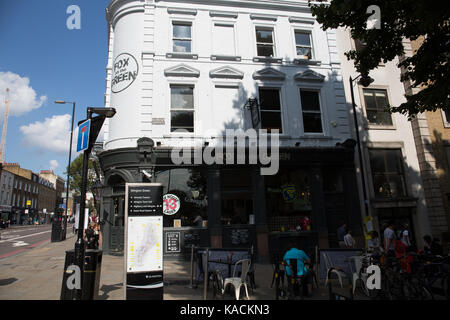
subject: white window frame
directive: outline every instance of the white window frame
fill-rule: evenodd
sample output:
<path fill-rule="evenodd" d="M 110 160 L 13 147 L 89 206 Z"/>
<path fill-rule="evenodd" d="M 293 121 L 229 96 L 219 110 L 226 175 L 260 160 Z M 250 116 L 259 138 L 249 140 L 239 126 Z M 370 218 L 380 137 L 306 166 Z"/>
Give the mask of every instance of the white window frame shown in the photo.
<path fill-rule="evenodd" d="M 360 93 L 361 100 L 361 104 L 364 106 L 363 110 L 363 114 L 365 118 L 364 120 L 367 125 L 368 130 L 369 129 L 380 129 L 395 130 L 396 128 L 395 117 L 391 114 L 390 114 L 392 122 L 392 124 L 390 125 L 384 124 L 380 125 L 374 124 L 369 122 L 368 117 L 367 110 L 367 106 L 365 100 L 364 94 L 364 90 L 382 90 L 386 92 L 386 96 L 388 104 L 391 104 L 391 97 L 389 89 L 387 86 L 374 86 L 364 87 L 360 85 L 358 85 Z"/>
<path fill-rule="evenodd" d="M 326 133 L 328 129 L 325 125 L 326 121 L 325 120 L 324 108 L 323 103 L 324 105 L 324 100 L 322 97 L 322 90 L 319 88 L 315 87 L 298 85 L 297 88 L 297 92 L 299 99 L 301 112 L 301 116 L 303 128 L 303 134 L 307 136 L 325 136 Z M 319 102 L 319 112 L 315 111 L 316 112 L 310 111 L 306 111 L 306 113 L 320 113 L 321 118 L 321 122 L 322 132 L 305 132 L 305 120 L 303 116 L 304 112 L 303 107 L 301 103 L 301 90 L 306 91 L 316 92 L 318 96 Z"/>
<path fill-rule="evenodd" d="M 441 109 L 441 113 L 443 121 L 443 124 L 445 128 L 450 128 L 450 119 L 446 117 L 446 115 L 445 111 Z M 450 111 L 448 111 L 449 113 L 450 115 Z"/>
<path fill-rule="evenodd" d="M 281 135 L 285 135 L 287 134 L 285 125 L 284 120 L 284 109 L 286 109 L 282 106 L 284 105 L 283 100 L 283 88 L 281 85 L 269 84 L 262 83 L 257 85 L 257 94 L 259 105 L 261 100 L 260 97 L 260 89 L 267 89 L 278 90 L 280 103 L 280 110 L 265 110 L 263 111 L 260 105 L 260 116 L 261 114 L 260 123 L 260 128 L 263 129 L 262 126 L 262 112 L 274 112 L 272 113 L 278 112 L 280 113 L 281 125 L 281 131 L 277 134 Z M 273 134 L 275 133 L 269 132 L 266 133 L 269 134 Z"/>
<path fill-rule="evenodd" d="M 194 30 L 195 32 L 194 25 L 194 19 L 180 18 L 175 17 L 171 19 L 170 20 L 170 36 L 171 38 L 169 52 L 183 54 L 183 53 L 188 54 L 192 54 L 195 52 L 194 41 L 195 36 Z M 175 38 L 174 35 L 174 24 L 185 25 L 189 25 L 191 28 L 191 38 Z M 189 52 L 178 52 L 174 51 L 174 41 L 176 40 L 190 40 L 191 44 L 191 51 Z"/>
<path fill-rule="evenodd" d="M 315 59 L 315 52 L 314 47 L 315 49 L 313 38 L 312 29 L 310 29 L 302 27 L 292 26 L 293 32 L 294 55 L 297 59 L 313 60 Z M 310 59 L 306 58 L 306 59 L 302 57 L 297 54 L 297 47 L 301 45 L 297 45 L 296 41 L 296 37 L 295 35 L 297 32 L 300 33 L 308 34 L 310 39 L 311 58 Z"/>
<path fill-rule="evenodd" d="M 169 81 L 168 86 L 168 93 L 169 117 L 170 120 L 168 129 L 170 134 L 181 135 L 194 135 L 196 132 L 195 124 L 196 122 L 196 111 L 198 103 L 197 96 L 196 83 L 191 82 L 187 82 Z M 193 88 L 193 109 L 172 109 L 172 94 L 171 90 L 172 86 L 185 86 Z M 172 132 L 172 111 L 192 111 L 193 115 L 193 132 Z"/>
<path fill-rule="evenodd" d="M 259 56 L 258 53 L 257 31 L 258 28 L 265 29 L 271 29 L 272 31 L 272 37 L 273 43 L 272 41 L 273 52 L 273 56 L 271 57 L 269 55 L 269 58 L 275 58 L 277 57 L 277 39 L 275 33 L 276 27 L 275 29 L 276 24 L 260 23 L 257 23 L 253 24 L 253 37 L 255 45 L 254 47 L 255 51 L 255 57 L 268 57 L 266 56 Z"/>

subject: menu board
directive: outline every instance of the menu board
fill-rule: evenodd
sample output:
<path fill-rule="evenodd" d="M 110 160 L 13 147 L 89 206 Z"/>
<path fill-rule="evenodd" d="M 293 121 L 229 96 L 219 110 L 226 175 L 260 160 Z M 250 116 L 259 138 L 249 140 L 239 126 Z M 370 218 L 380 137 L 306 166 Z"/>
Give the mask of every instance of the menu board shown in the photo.
<path fill-rule="evenodd" d="M 232 229 L 231 232 L 231 242 L 233 245 L 248 244 L 249 242 L 249 230 L 247 229 Z"/>
<path fill-rule="evenodd" d="M 177 253 L 181 252 L 180 245 L 180 237 L 181 233 L 179 232 L 168 232 L 164 235 L 166 235 L 166 253 Z"/>
<path fill-rule="evenodd" d="M 125 222 L 126 242 L 125 246 L 126 250 L 125 261 L 125 295 L 126 299 L 137 300 L 146 300 L 151 299 L 162 300 L 163 294 L 163 197 L 161 184 L 145 183 L 127 183 L 126 186 Z"/>

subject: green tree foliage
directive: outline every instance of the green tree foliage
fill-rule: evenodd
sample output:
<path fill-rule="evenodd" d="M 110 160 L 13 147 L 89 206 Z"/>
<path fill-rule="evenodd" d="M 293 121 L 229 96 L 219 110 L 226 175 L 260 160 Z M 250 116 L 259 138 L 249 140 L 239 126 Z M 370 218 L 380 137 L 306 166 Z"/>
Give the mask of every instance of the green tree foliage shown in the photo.
<path fill-rule="evenodd" d="M 70 189 L 78 195 L 82 194 L 81 193 L 82 180 L 83 158 L 83 153 L 81 153 L 76 159 L 72 161 L 70 165 L 69 170 L 70 178 L 69 176 Z M 88 168 L 88 176 L 86 190 L 87 192 L 91 192 L 94 196 L 94 201 L 96 201 L 94 187 L 99 181 L 96 173 L 94 164 L 94 160 L 89 159 Z"/>
<path fill-rule="evenodd" d="M 423 111 L 434 111 L 440 108 L 446 110 L 450 109 L 450 7 L 448 1 L 408 0 L 332 0 L 331 3 L 310 4 L 312 13 L 325 30 L 332 28 L 345 27 L 350 28 L 351 36 L 362 41 L 366 44 L 363 50 L 358 51 L 352 50 L 345 53 L 348 59 L 354 60 L 356 70 L 363 75 L 378 67 L 381 62 L 385 63 L 406 54 L 401 40 L 407 39 L 416 40 L 423 35 L 424 41 L 415 55 L 400 60 L 398 67 L 404 70 L 401 80 L 405 81 L 409 80 L 413 87 L 418 88 L 424 86 L 423 90 L 406 97 L 407 101 L 398 106 L 391 106 L 390 111 L 404 114 L 411 118 Z M 366 22 L 371 13 L 366 13 L 367 8 L 371 5 L 376 5 L 380 8 L 381 20 L 381 29 L 366 29 Z"/>

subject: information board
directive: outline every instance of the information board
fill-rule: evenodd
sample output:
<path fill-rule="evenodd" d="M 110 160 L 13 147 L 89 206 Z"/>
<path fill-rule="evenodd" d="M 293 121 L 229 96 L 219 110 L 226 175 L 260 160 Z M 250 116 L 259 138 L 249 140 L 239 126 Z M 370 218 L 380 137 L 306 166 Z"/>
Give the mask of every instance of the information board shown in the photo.
<path fill-rule="evenodd" d="M 125 296 L 127 300 L 162 300 L 163 295 L 163 204 L 162 185 L 150 183 L 126 183 L 125 216 L 126 243 L 125 274 Z"/>
<path fill-rule="evenodd" d="M 165 240 L 166 246 L 166 253 L 181 253 L 180 240 L 181 233 L 179 232 L 166 232 L 165 237 L 166 235 L 166 242 Z"/>

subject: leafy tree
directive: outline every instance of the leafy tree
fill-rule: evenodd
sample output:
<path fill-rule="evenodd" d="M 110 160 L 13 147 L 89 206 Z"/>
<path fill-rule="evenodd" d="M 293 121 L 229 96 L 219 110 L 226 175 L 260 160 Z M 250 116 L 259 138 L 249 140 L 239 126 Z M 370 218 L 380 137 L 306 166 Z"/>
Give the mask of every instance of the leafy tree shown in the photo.
<path fill-rule="evenodd" d="M 70 176 L 69 178 L 70 190 L 74 191 L 76 195 L 80 195 L 81 193 L 82 180 L 83 158 L 83 153 L 81 153 L 76 159 L 72 161 L 69 168 L 69 172 Z M 96 198 L 96 194 L 94 188 L 99 181 L 96 171 L 96 167 L 98 164 L 93 159 L 89 159 L 88 166 L 88 172 L 87 179 L 86 192 L 91 192 L 94 197 L 94 205 L 96 206 L 97 199 Z"/>
<path fill-rule="evenodd" d="M 358 51 L 352 50 L 345 53 L 348 59 L 354 60 L 356 70 L 363 75 L 378 67 L 381 62 L 392 61 L 395 57 L 404 55 L 405 51 L 402 43 L 402 39 L 416 40 L 420 37 L 424 39 L 423 44 L 413 56 L 400 61 L 398 67 L 406 71 L 402 74 L 401 81 L 409 81 L 413 87 L 424 89 L 406 97 L 407 101 L 396 107 L 391 106 L 389 111 L 403 113 L 412 119 L 417 113 L 425 111 L 434 111 L 440 108 L 446 110 L 450 110 L 450 6 L 443 1 L 411 0 L 333 0 L 328 4 L 315 4 L 309 3 L 312 13 L 322 25 L 323 31 L 331 28 L 346 27 L 350 28 L 351 36 L 365 43 L 364 49 Z M 380 8 L 381 20 L 381 29 L 366 29 L 366 23 L 371 14 L 365 12 L 370 5 L 376 5 Z"/>

